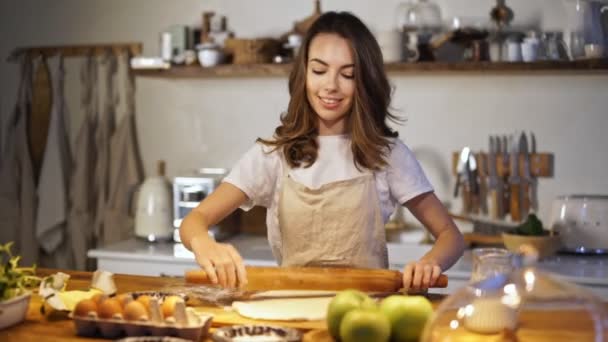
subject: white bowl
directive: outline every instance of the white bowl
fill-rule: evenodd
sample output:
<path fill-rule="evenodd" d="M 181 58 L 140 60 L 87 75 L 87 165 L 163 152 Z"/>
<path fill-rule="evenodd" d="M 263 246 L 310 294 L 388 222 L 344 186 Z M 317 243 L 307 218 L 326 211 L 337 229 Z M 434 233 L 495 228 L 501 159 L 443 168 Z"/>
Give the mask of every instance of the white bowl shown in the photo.
<path fill-rule="evenodd" d="M 3 329 L 21 322 L 25 319 L 28 311 L 28 306 L 30 301 L 31 293 L 28 293 L 21 295 L 2 302 L 0 302 L 0 329 Z"/>

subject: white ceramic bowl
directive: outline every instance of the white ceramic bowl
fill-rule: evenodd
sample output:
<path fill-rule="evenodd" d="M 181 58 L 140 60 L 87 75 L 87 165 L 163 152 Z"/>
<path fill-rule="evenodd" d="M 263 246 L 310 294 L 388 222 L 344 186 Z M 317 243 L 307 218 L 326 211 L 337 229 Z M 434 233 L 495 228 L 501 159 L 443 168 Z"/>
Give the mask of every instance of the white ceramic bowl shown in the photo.
<path fill-rule="evenodd" d="M 31 293 L 27 293 L 2 302 L 0 302 L 0 329 L 6 328 L 21 322 L 25 319 L 28 311 L 28 306 L 30 301 Z"/>

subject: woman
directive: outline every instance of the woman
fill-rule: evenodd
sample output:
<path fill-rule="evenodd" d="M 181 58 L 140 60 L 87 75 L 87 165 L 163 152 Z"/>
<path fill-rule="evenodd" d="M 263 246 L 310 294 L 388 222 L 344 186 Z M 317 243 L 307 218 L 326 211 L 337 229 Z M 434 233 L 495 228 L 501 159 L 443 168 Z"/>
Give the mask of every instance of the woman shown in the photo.
<path fill-rule="evenodd" d="M 267 208 L 268 238 L 274 255 L 281 266 L 344 266 L 368 268 L 386 268 L 388 263 L 384 226 L 397 205 L 405 205 L 436 239 L 433 248 L 419 260 L 406 265 L 403 276 L 404 286 L 419 289 L 431 287 L 441 273 L 455 263 L 462 254 L 464 245 L 462 236 L 437 197 L 413 154 L 388 126 L 386 120 L 399 120 L 389 112 L 391 89 L 384 69 L 380 48 L 368 28 L 353 14 L 329 12 L 319 17 L 308 31 L 291 72 L 289 81 L 290 103 L 272 139 L 261 139 L 244 155 L 216 190 L 204 200 L 184 219 L 180 229 L 180 236 L 185 246 L 192 251 L 213 282 L 229 287 L 246 284 L 246 274 L 241 256 L 231 245 L 215 242 L 207 235 L 207 228 L 217 223 L 239 207 L 247 210 L 257 204 Z"/>

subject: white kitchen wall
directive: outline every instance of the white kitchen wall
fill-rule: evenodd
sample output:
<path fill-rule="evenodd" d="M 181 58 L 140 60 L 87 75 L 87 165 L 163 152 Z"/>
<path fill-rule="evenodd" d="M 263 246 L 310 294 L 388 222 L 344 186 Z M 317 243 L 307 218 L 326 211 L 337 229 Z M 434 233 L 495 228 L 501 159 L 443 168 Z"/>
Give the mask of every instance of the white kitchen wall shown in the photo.
<path fill-rule="evenodd" d="M 393 105 L 408 121 L 398 128 L 402 138 L 415 152 L 442 199 L 456 207 L 451 195 L 453 180 L 448 169 L 450 154 L 465 145 L 478 149 L 486 148 L 488 134 L 504 134 L 519 130 L 535 131 L 540 151 L 555 152 L 555 178 L 540 180 L 541 218 L 548 219 L 551 200 L 560 193 L 608 193 L 606 174 L 608 167 L 608 74 L 480 74 L 424 74 L 391 76 L 395 89 Z M 172 24 L 198 25 L 203 10 L 212 10 L 229 18 L 229 27 L 242 37 L 277 36 L 289 30 L 294 21 L 312 14 L 312 0 L 217 0 L 211 1 L 113 0 L 0 1 L 0 57 L 0 108 L 3 121 L 14 104 L 18 67 L 3 60 L 13 48 L 19 46 L 139 41 L 144 43 L 144 55 L 156 55 L 158 51 L 158 33 Z M 230 167 L 258 136 L 269 136 L 278 122 L 278 116 L 286 107 L 288 100 L 286 77 L 184 80 L 137 78 L 137 110 L 138 132 L 145 167 L 148 174 L 154 172 L 157 159 L 167 160 L 169 177 L 197 167 Z M 540 26 L 547 29 L 564 29 L 567 17 L 561 0 L 514 0 L 506 2 L 514 9 L 516 24 Z M 374 30 L 391 29 L 399 0 L 323 0 L 322 10 L 348 10 L 358 15 Z M 81 121 L 79 72 L 80 59 L 70 59 L 67 64 L 67 94 L 70 111 L 72 140 Z M 488 0 L 439 0 L 444 17 L 459 16 L 485 18 L 495 2 Z"/>

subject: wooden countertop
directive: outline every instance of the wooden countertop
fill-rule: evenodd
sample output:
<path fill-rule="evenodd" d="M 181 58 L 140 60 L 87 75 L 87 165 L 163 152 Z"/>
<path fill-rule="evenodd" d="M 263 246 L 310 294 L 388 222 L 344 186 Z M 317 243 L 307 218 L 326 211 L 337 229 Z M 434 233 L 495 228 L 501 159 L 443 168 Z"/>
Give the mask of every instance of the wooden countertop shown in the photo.
<path fill-rule="evenodd" d="M 0 340 L 4 342 L 35 342 L 46 341 L 56 342 L 110 341 L 107 339 L 83 338 L 75 335 L 74 324 L 64 313 L 54 312 L 45 316 L 40 313 L 41 299 L 38 295 L 33 295 L 30 303 L 26 320 L 20 324 L 14 326 L 0 332 Z M 563 314 L 550 311 L 545 311 L 522 317 L 522 327 L 517 335 L 525 340 L 534 341 L 555 341 L 560 340 L 593 341 L 591 327 L 581 319 L 581 315 Z M 155 277 L 116 274 L 115 280 L 119 293 L 137 291 L 160 289 L 167 285 L 183 282 L 181 278 Z M 71 276 L 67 289 L 84 289 L 90 285 L 92 273 L 88 272 L 70 271 L 61 270 Z M 325 330 L 312 330 L 305 334 L 304 341 L 332 341 Z M 444 338 L 448 335 L 454 338 L 464 333 L 462 328 L 457 331 L 438 331 Z M 37 274 L 44 276 L 60 271 L 58 270 L 40 269 Z M 564 315 L 563 320 L 559 320 L 559 327 L 554 326 L 551 322 L 555 322 L 556 315 Z M 495 341 L 489 335 L 481 339 L 468 339 L 472 341 Z M 524 330 L 524 326 L 532 321 L 537 328 Z M 205 342 L 212 341 L 208 338 Z M 608 304 L 604 306 L 608 309 Z"/>

